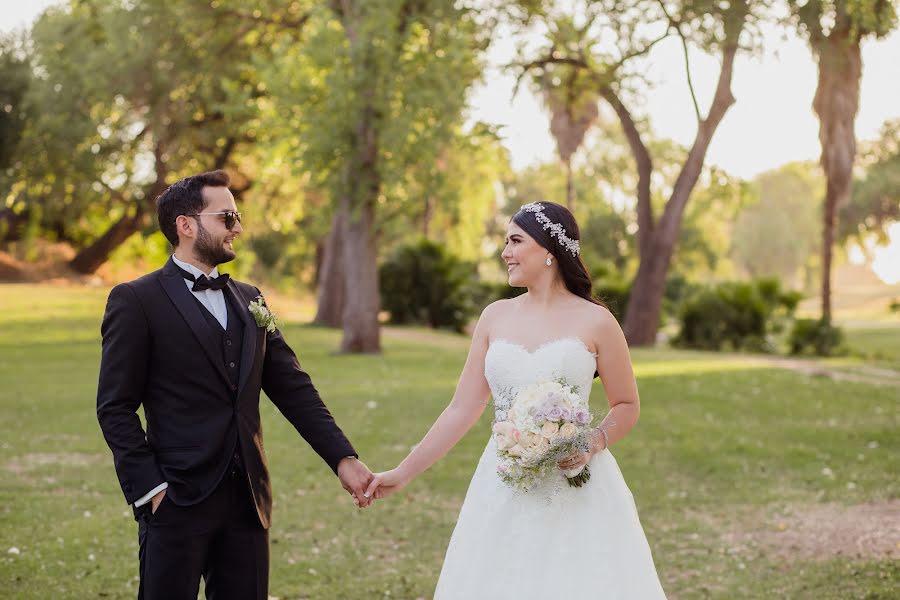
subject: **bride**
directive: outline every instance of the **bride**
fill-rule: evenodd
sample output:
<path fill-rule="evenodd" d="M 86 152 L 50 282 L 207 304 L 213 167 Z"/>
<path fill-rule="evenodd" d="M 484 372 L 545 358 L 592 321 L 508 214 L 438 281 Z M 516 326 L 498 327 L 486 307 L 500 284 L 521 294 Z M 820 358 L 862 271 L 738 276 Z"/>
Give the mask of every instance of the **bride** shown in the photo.
<path fill-rule="evenodd" d="M 515 401 L 517 390 L 541 380 L 565 380 L 586 404 L 595 372 L 601 378 L 610 406 L 606 416 L 591 432 L 589 450 L 564 457 L 553 472 L 525 491 L 508 486 L 498 475 L 497 435 L 491 437 L 475 471 L 448 548 L 434 597 L 439 600 L 579 598 L 652 599 L 665 598 L 632 497 L 609 448 L 627 435 L 639 417 L 639 396 L 624 335 L 612 314 L 592 297 L 591 281 L 579 255 L 579 230 L 572 214 L 560 204 L 545 202 L 524 205 L 509 222 L 503 258 L 508 266 L 509 285 L 528 288 L 528 292 L 516 298 L 496 302 L 484 309 L 475 330 L 472 344 L 453 399 L 422 440 L 396 468 L 374 476 L 365 497 L 383 498 L 401 489 L 445 455 L 478 420 L 492 395 L 498 422 L 503 420 Z M 571 473 L 587 464 L 591 476 L 581 488 L 569 486 L 563 471 Z"/>

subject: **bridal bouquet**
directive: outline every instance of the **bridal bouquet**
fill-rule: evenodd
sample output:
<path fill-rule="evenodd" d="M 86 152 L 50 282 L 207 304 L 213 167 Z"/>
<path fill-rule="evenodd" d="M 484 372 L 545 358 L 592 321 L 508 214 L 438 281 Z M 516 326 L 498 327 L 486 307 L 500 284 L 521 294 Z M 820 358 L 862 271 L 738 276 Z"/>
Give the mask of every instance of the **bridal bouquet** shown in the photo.
<path fill-rule="evenodd" d="M 573 453 L 587 451 L 590 446 L 589 434 L 592 417 L 576 388 L 567 384 L 564 380 L 542 380 L 519 390 L 510 404 L 509 410 L 500 412 L 492 430 L 500 460 L 498 475 L 506 484 L 524 491 L 528 490 L 558 467 L 557 462 Z M 580 487 L 590 479 L 590 469 L 585 465 L 563 473 L 571 486 Z M 501 414 L 506 419 L 500 420 Z"/>

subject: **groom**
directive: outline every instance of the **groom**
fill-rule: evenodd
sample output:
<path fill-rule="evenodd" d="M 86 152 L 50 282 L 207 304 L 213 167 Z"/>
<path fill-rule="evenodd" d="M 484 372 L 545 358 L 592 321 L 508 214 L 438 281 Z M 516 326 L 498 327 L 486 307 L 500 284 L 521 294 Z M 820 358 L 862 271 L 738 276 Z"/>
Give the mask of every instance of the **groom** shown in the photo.
<path fill-rule="evenodd" d="M 157 200 L 159 226 L 176 250 L 162 269 L 118 286 L 111 291 L 102 324 L 102 352 L 97 403 L 98 421 L 112 453 L 121 488 L 139 523 L 140 598 L 148 600 L 197 599 L 200 576 L 204 577 L 207 599 L 267 599 L 269 559 L 268 536 L 272 499 L 258 406 L 261 389 L 336 474 L 357 505 L 364 508 L 370 502 L 363 494 L 372 476 L 334 420 L 279 330 L 267 331 L 247 307 L 261 295 L 256 287 L 218 274 L 217 265 L 234 260 L 233 240 L 243 231 L 226 172 L 216 171 L 185 178 L 169 187 Z M 143 405 L 147 425 L 146 434 L 136 412 Z"/>

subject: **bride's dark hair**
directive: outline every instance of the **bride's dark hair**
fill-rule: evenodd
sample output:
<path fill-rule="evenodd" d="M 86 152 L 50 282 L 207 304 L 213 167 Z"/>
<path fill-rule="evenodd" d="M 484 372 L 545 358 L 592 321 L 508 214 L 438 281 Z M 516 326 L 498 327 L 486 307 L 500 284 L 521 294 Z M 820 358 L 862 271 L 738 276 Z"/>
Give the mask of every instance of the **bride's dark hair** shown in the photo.
<path fill-rule="evenodd" d="M 572 293 L 593 303 L 603 306 L 604 304 L 594 297 L 591 278 L 587 269 L 579 255 L 573 256 L 564 245 L 560 244 L 558 237 L 551 235 L 551 230 L 543 227 L 534 213 L 521 209 L 512 217 L 512 221 L 554 256 L 566 287 Z M 580 232 L 575 218 L 567 208 L 557 203 L 541 201 L 542 212 L 551 222 L 560 225 L 565 231 L 566 236 L 574 240 L 580 240 Z"/>

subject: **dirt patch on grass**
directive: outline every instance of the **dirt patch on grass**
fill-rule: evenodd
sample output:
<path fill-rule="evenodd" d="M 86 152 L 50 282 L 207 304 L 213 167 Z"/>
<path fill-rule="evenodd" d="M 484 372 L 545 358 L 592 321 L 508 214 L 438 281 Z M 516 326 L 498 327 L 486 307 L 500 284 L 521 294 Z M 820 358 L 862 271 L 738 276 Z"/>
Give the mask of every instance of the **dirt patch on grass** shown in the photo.
<path fill-rule="evenodd" d="M 769 357 L 762 360 L 766 363 L 778 367 L 793 370 L 804 374 L 810 377 L 821 377 L 828 378 L 838 381 L 845 381 L 878 385 L 891 385 L 900 386 L 900 372 L 886 368 L 881 368 L 869 365 L 860 365 L 844 368 L 832 368 L 814 359 L 808 359 L 781 357 Z"/>
<path fill-rule="evenodd" d="M 760 530 L 731 532 L 722 537 L 732 552 L 742 554 L 747 551 L 757 551 L 770 556 L 774 555 L 788 562 L 808 560 L 827 560 L 841 557 L 863 559 L 891 559 L 900 557 L 900 499 L 852 506 L 832 504 L 793 507 L 764 519 Z"/>
<path fill-rule="evenodd" d="M 80 467 L 96 465 L 104 462 L 104 456 L 99 454 L 77 453 L 30 453 L 9 459 L 4 466 L 6 470 L 17 475 L 22 475 L 39 468 L 47 466 L 64 467 Z"/>

